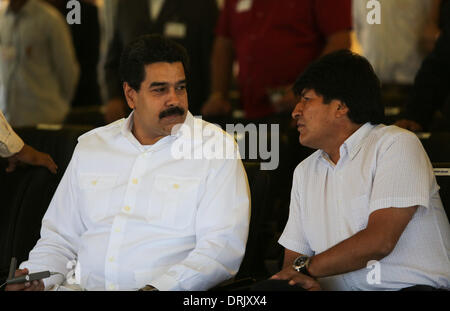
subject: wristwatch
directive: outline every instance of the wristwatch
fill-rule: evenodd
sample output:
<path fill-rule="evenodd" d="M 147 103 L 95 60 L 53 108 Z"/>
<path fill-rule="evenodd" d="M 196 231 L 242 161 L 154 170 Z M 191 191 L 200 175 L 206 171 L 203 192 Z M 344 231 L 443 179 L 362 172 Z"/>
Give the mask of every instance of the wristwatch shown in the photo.
<path fill-rule="evenodd" d="M 310 261 L 310 257 L 306 256 L 298 256 L 294 261 L 293 265 L 293 269 L 298 272 L 306 275 L 311 277 L 313 277 L 309 274 L 308 269 Z"/>

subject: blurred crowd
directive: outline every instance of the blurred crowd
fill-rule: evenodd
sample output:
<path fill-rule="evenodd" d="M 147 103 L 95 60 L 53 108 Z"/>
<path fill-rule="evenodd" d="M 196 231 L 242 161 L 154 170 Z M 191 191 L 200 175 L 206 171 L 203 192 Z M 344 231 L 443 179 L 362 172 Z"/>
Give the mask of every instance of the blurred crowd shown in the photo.
<path fill-rule="evenodd" d="M 88 124 L 96 126 L 106 124 L 128 115 L 129 109 L 125 102 L 118 70 L 123 47 L 141 34 L 158 33 L 180 42 L 187 50 L 190 57 L 188 89 L 190 112 L 212 121 L 244 120 L 257 123 L 280 123 L 289 127 L 290 115 L 297 100 L 290 89 L 296 77 L 314 60 L 330 52 L 341 49 L 351 49 L 367 57 L 382 82 L 386 121 L 414 131 L 450 131 L 450 98 L 448 88 L 450 76 L 449 54 L 449 0 L 378 0 L 379 7 L 370 7 L 367 0 L 298 0 L 83 0 L 77 1 L 55 0 L 0 0 L 0 109 L 12 127 L 34 126 L 38 124 Z M 70 14 L 79 14 L 80 23 L 68 24 Z M 373 23 L 368 19 L 371 14 L 379 14 L 379 23 Z"/>

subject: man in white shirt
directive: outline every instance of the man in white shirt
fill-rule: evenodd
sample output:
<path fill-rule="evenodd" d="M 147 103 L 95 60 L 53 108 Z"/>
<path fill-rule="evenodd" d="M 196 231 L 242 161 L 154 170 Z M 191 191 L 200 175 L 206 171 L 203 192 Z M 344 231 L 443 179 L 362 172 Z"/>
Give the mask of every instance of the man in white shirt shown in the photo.
<path fill-rule="evenodd" d="M 349 51 L 339 51 L 324 57 L 313 64 L 299 77 L 294 86 L 294 92 L 301 97 L 292 114 L 300 133 L 299 140 L 301 144 L 318 150 L 298 165 L 294 173 L 289 218 L 279 243 L 285 247 L 284 268 L 267 282 L 295 285 L 308 290 L 398 290 L 419 285 L 428 289 L 450 289 L 450 226 L 441 202 L 431 164 L 417 137 L 410 132 L 397 127 L 383 125 L 383 108 L 380 98 L 380 83 L 368 61 L 364 58 Z"/>
<path fill-rule="evenodd" d="M 51 172 L 55 174 L 57 169 L 57 166 L 49 154 L 43 153 L 36 150 L 32 147 L 24 143 L 22 139 L 16 134 L 7 121 L 0 110 L 0 157 L 7 158 L 8 160 L 8 166 L 5 171 L 10 172 L 14 171 L 18 163 L 20 162 L 32 165 L 43 166 L 47 167 Z"/>
<path fill-rule="evenodd" d="M 121 59 L 121 73 L 126 100 L 133 111 L 129 117 L 92 131 L 80 137 L 72 159 L 43 219 L 40 239 L 30 253 L 28 261 L 22 263 L 16 275 L 45 270 L 60 273 L 35 284 L 9 285 L 6 290 L 42 290 L 61 284 L 72 266 L 68 263 L 75 261 L 76 280 L 81 288 L 89 290 L 134 290 L 142 288 L 164 290 L 206 290 L 237 273 L 244 254 L 249 224 L 249 190 L 243 165 L 239 157 L 197 157 L 209 146 L 224 143 L 238 151 L 234 140 L 217 127 L 195 118 L 189 113 L 186 88 L 188 56 L 180 45 L 159 36 L 144 36 L 130 43 L 125 49 Z M 177 151 L 182 146 L 185 152 L 181 158 Z M 189 159 L 190 153 L 198 156 Z M 207 127 L 210 131 L 201 131 Z"/>
<path fill-rule="evenodd" d="M 379 4 L 380 24 L 369 22 L 368 17 L 371 10 L 367 8 L 368 1 L 353 0 L 353 19 L 355 32 L 362 49 L 364 56 L 370 61 L 377 75 L 384 84 L 391 84 L 412 85 L 416 74 L 423 59 L 431 50 L 425 51 L 423 43 L 425 29 L 428 29 L 428 24 L 435 24 L 429 17 L 432 11 L 433 1 L 411 0 L 400 0 L 396 1 L 382 0 L 378 0 Z M 438 29 L 436 29 L 435 37 L 438 33 Z"/>
<path fill-rule="evenodd" d="M 70 109 L 70 103 L 76 90 L 79 74 L 79 67 L 68 26 L 64 17 L 51 5 L 40 0 L 11 0 L 8 6 L 0 11 L 0 108 L 9 122 L 13 127 L 26 126 L 33 126 L 40 123 L 58 124 L 63 122 Z"/>

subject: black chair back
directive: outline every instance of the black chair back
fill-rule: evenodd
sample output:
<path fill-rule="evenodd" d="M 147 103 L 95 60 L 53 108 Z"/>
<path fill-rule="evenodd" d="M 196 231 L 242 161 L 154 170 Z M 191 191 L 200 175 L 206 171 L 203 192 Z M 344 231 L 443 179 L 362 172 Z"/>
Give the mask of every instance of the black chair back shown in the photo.
<path fill-rule="evenodd" d="M 248 277 L 257 278 L 266 276 L 267 272 L 265 268 L 264 259 L 265 249 L 267 246 L 267 242 L 264 235 L 264 224 L 265 214 L 269 208 L 270 180 L 269 171 L 260 170 L 260 163 L 252 162 L 244 162 L 244 166 L 247 174 L 251 195 L 251 214 L 248 241 L 247 242 L 246 251 L 242 263 L 235 279 L 240 279 Z"/>

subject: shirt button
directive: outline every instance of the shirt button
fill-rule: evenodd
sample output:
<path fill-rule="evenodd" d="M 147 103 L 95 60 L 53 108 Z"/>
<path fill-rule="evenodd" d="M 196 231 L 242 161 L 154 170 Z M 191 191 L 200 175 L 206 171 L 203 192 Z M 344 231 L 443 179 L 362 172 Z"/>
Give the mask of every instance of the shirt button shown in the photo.
<path fill-rule="evenodd" d="M 121 229 L 116 227 L 114 230 L 114 231 L 118 233 L 121 232 Z"/>
<path fill-rule="evenodd" d="M 124 209 L 126 212 L 130 212 L 131 208 L 130 206 L 125 206 Z"/>
<path fill-rule="evenodd" d="M 114 257 L 109 257 L 108 260 L 110 262 L 114 262 Z"/>
<path fill-rule="evenodd" d="M 132 183 L 136 185 L 137 183 L 138 185 L 138 179 L 134 178 L 132 179 Z"/>
<path fill-rule="evenodd" d="M 115 285 L 114 284 L 110 284 L 109 287 L 110 290 L 114 290 L 115 289 Z"/>

